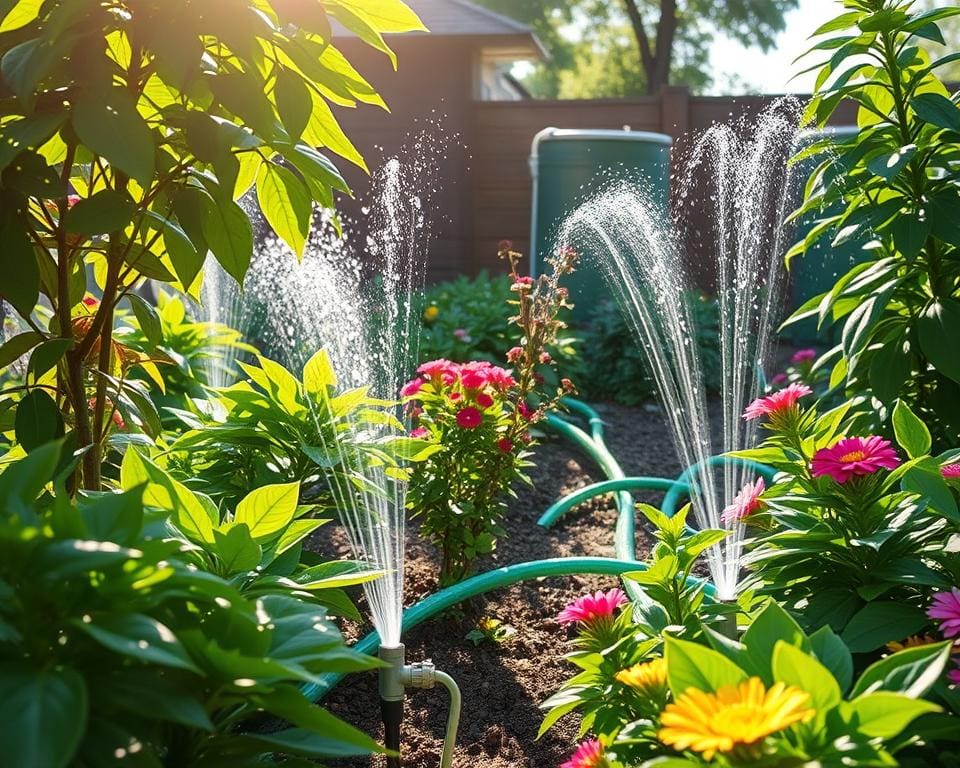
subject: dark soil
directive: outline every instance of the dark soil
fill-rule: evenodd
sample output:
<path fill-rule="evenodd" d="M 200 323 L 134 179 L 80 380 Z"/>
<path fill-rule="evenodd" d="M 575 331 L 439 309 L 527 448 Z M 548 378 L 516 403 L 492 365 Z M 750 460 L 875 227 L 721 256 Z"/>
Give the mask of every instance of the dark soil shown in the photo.
<path fill-rule="evenodd" d="M 461 609 L 433 619 L 405 634 L 408 661 L 432 659 L 437 667 L 453 675 L 463 692 L 463 707 L 455 759 L 456 768 L 504 768 L 516 766 L 547 768 L 567 759 L 575 744 L 580 718 L 569 714 L 539 741 L 534 741 L 544 713 L 537 707 L 576 671 L 561 657 L 569 650 L 567 631 L 552 619 L 565 605 L 587 591 L 614 587 L 617 581 L 611 577 L 573 576 L 528 582 L 484 595 Z M 532 486 L 519 488 L 505 525 L 507 532 L 494 556 L 479 565 L 481 571 L 528 560 L 575 555 L 612 556 L 616 508 L 612 497 L 594 500 L 573 511 L 551 531 L 536 526 L 537 517 L 552 503 L 573 490 L 604 478 L 589 458 L 563 440 L 546 438 L 538 450 Z M 607 444 L 627 474 L 675 477 L 680 470 L 662 414 L 654 407 L 597 406 L 608 425 Z M 445 690 L 410 691 L 403 731 L 403 758 L 406 768 L 438 767 L 448 703 Z M 324 705 L 344 719 L 377 737 L 382 737 L 376 674 L 348 676 L 326 699 Z M 408 554 L 406 566 L 406 606 L 437 590 L 435 554 L 411 524 L 408 529 Z M 476 647 L 466 636 L 482 617 L 497 618 L 517 631 L 503 644 L 485 642 Z M 312 547 L 328 555 L 345 557 L 348 549 L 342 532 L 331 528 L 315 536 Z M 382 766 L 382 758 L 330 762 L 331 766 Z M 638 554 L 645 554 L 650 544 L 641 528 L 637 537 Z M 347 637 L 356 637 L 370 627 L 345 626 Z M 658 497 L 640 498 L 656 504 Z"/>

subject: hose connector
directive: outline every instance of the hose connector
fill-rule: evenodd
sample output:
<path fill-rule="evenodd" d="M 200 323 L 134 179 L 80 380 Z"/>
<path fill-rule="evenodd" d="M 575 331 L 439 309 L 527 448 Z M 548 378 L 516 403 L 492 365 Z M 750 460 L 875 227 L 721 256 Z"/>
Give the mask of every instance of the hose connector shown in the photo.
<path fill-rule="evenodd" d="M 404 684 L 408 687 L 418 689 L 429 689 L 434 687 L 436 683 L 436 667 L 429 658 L 428 660 L 404 666 L 403 671 Z"/>

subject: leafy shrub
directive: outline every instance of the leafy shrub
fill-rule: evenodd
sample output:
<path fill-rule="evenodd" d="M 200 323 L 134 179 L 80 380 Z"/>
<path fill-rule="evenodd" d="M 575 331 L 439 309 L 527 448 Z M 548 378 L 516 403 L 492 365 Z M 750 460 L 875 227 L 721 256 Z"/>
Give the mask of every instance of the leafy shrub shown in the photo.
<path fill-rule="evenodd" d="M 588 399 L 613 401 L 628 405 L 636 405 L 649 400 L 656 395 L 656 386 L 650 375 L 645 354 L 639 346 L 628 342 L 633 336 L 628 322 L 614 301 L 603 301 L 597 305 L 582 335 L 580 369 L 587 374 L 577 379 L 583 393 Z M 717 391 L 721 385 L 719 335 L 719 307 L 715 300 L 695 293 L 685 297 L 690 303 L 697 331 L 696 340 L 706 383 L 709 389 Z"/>
<path fill-rule="evenodd" d="M 876 430 L 879 419 L 889 420 L 895 400 L 903 400 L 928 423 L 939 449 L 947 447 L 960 431 L 960 362 L 955 343 L 960 334 L 960 201 L 957 191 L 956 136 L 960 128 L 960 109 L 935 74 L 937 68 L 957 58 L 955 53 L 932 62 L 922 46 L 943 41 L 937 22 L 960 13 L 958 7 L 913 11 L 913 3 L 896 0 L 844 0 L 845 13 L 821 27 L 812 55 L 828 52 L 820 67 L 817 90 L 808 113 L 822 127 L 843 99 L 859 102 L 858 133 L 846 141 L 824 140 L 803 151 L 803 157 L 823 152 L 822 161 L 807 182 L 803 206 L 795 215 L 828 211 L 788 254 L 788 260 L 827 236 L 835 246 L 854 239 L 867 241 L 868 257 L 838 280 L 831 290 L 810 300 L 792 318 L 818 317 L 821 325 L 843 324 L 842 341 L 830 381 L 853 395 L 869 392 L 887 407 L 878 413 L 866 399 L 857 408 L 864 429 Z"/>
<path fill-rule="evenodd" d="M 522 335 L 518 345 L 505 354 L 515 368 L 512 374 L 483 360 L 460 364 L 443 359 L 426 363 L 418 368 L 419 376 L 406 385 L 402 392 L 416 427 L 411 436 L 425 441 L 431 448 L 413 468 L 409 486 L 408 503 L 415 516 L 422 518 L 422 531 L 441 553 L 440 583 L 454 583 L 470 574 L 479 555 L 491 552 L 503 531 L 500 524 L 506 511 L 506 497 L 516 481 L 529 481 L 523 471 L 530 465 L 530 425 L 558 406 L 560 397 L 573 389 L 568 379 L 551 393 L 545 391 L 539 369 L 553 364 L 549 349 L 565 326 L 558 316 L 566 304 L 566 291 L 558 282 L 574 268 L 575 256 L 571 253 L 552 258 L 553 272 L 536 280 L 518 275 L 519 254 L 509 251 L 517 312 L 514 320 Z"/>
<path fill-rule="evenodd" d="M 761 447 L 735 455 L 763 462 L 779 471 L 775 483 L 744 512 L 746 522 L 759 526 L 746 561 L 753 571 L 756 587 L 797 611 L 806 627 L 832 626 L 855 652 L 872 652 L 892 641 L 901 641 L 930 627 L 925 611 L 933 590 L 948 588 L 960 580 L 960 566 L 948 543 L 960 533 L 960 511 L 940 468 L 948 457 L 930 457 L 931 433 L 902 401 L 894 410 L 894 423 L 901 449 L 908 459 L 905 463 L 888 442 L 879 438 L 844 437 L 839 429 L 852 405 L 848 403 L 819 415 L 815 406 L 802 408 L 794 400 L 770 409 L 767 425 L 771 434 Z M 759 402 L 772 404 L 776 395 Z"/>
<path fill-rule="evenodd" d="M 511 299 L 513 279 L 510 275 L 489 276 L 485 271 L 474 278 L 464 276 L 429 287 L 425 293 L 420 340 L 419 362 L 441 359 L 456 361 L 485 361 L 495 364 L 503 364 L 509 350 L 520 343 L 521 329 L 510 320 L 513 314 Z M 564 329 L 546 349 L 559 366 L 542 366 L 537 370 L 552 384 L 558 383 L 556 371 L 576 379 L 578 335 Z M 561 309 L 560 319 L 569 323 L 568 309 Z"/>
<path fill-rule="evenodd" d="M 0 684 L 4 761 L 19 766 L 111 765 L 121 761 L 138 765 L 217 766 L 227 754 L 235 764 L 254 764 L 280 751 L 293 759 L 369 753 L 379 748 L 371 739 L 307 700 L 298 687 L 325 672 L 370 669 L 377 661 L 348 649 L 320 603 L 323 586 L 337 584 L 309 569 L 300 571 L 300 584 L 291 566 L 276 556 L 281 539 L 293 546 L 303 534 L 290 503 L 274 517 L 262 515 L 262 494 L 275 495 L 275 489 L 256 491 L 245 502 L 258 508 L 253 522 L 243 507 L 228 519 L 216 520 L 207 500 L 191 493 L 131 451 L 124 465 L 128 489 L 121 493 L 87 493 L 72 502 L 62 488 L 75 460 L 61 442 L 41 446 L 0 474 Z M 271 734 L 247 728 L 244 719 L 262 710 L 293 725 Z M 218 560 L 215 568 L 200 571 L 196 564 L 209 556 Z M 262 554 L 255 565 L 249 538 Z M 52 479 L 55 493 L 43 490 Z"/>
<path fill-rule="evenodd" d="M 302 4 L 262 0 L 104 4 L 97 0 L 22 0 L 3 4 L 0 73 L 5 97 L 0 126 L 3 268 L 0 272 L 0 293 L 31 329 L 6 343 L 0 356 L 11 360 L 29 351 L 34 370 L 30 388 L 3 398 L 20 416 L 19 442 L 38 445 L 70 430 L 74 443 L 84 451 L 76 484 L 93 491 L 101 488 L 100 464 L 125 376 L 134 363 L 113 340 L 115 308 L 126 297 L 135 312 L 147 308 L 130 293 L 144 278 L 170 283 L 184 292 L 195 286 L 208 250 L 239 283 L 248 268 L 254 242 L 250 221 L 236 200 L 253 186 L 266 221 L 295 252 L 301 252 L 310 230 L 313 201 L 331 207 L 334 189 L 347 189 L 336 167 L 315 147 L 324 147 L 363 167 L 362 158 L 338 124 L 328 104 L 384 103 L 328 39 L 331 17 L 392 58 L 381 33 L 423 29 L 417 17 L 399 0 L 379 0 L 378 11 L 344 0 Z M 90 274 L 103 298 L 90 313 L 82 309 Z M 41 296 L 53 309 L 53 320 L 43 327 L 33 318 Z"/>

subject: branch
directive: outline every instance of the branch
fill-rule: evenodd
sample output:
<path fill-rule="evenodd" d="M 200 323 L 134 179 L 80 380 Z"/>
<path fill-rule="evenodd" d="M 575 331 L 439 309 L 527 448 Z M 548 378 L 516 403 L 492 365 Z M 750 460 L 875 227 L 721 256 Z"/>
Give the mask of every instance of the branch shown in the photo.
<path fill-rule="evenodd" d="M 641 13 L 637 4 L 636 0 L 624 0 L 624 4 L 635 36 L 640 49 L 641 59 L 644 71 L 649 81 L 655 65 L 655 57 L 650 45 L 650 42 L 645 29 Z"/>

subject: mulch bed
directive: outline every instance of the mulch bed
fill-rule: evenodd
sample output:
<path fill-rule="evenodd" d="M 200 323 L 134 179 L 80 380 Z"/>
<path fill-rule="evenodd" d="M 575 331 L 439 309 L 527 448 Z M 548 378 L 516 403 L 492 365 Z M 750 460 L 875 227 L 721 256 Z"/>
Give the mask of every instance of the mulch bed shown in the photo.
<path fill-rule="evenodd" d="M 457 768 L 549 768 L 567 759 L 577 738 L 578 716 L 568 715 L 539 741 L 534 741 L 544 713 L 538 707 L 575 669 L 561 658 L 569 649 L 567 631 L 552 619 L 567 604 L 588 590 L 605 589 L 617 585 L 612 577 L 574 576 L 542 579 L 491 592 L 454 611 L 434 618 L 404 635 L 409 662 L 428 658 L 458 681 L 464 697 L 455 761 Z M 549 438 L 539 447 L 532 487 L 520 487 L 505 524 L 508 533 L 495 554 L 480 565 L 480 571 L 535 559 L 580 555 L 612 557 L 616 508 L 612 496 L 582 505 L 549 531 L 536 526 L 537 517 L 553 502 L 571 491 L 604 478 L 589 458 L 564 441 Z M 661 412 L 654 409 L 607 405 L 596 408 L 608 423 L 606 442 L 626 473 L 673 477 L 680 471 Z M 447 710 L 447 692 L 439 689 L 409 692 L 403 734 L 403 758 L 406 768 L 438 767 Z M 349 676 L 326 699 L 324 705 L 347 721 L 378 737 L 382 737 L 375 673 Z M 430 546 L 418 538 L 416 524 L 409 525 L 406 570 L 406 606 L 436 591 L 436 557 Z M 483 643 L 477 646 L 465 637 L 482 617 L 493 617 L 517 629 L 504 644 Z M 313 538 L 311 547 L 330 556 L 345 557 L 348 551 L 343 533 L 330 525 Z M 331 766 L 383 766 L 382 758 L 326 762 Z M 637 534 L 638 554 L 648 552 L 649 540 L 641 529 Z M 370 627 L 346 626 L 345 635 L 356 638 Z M 640 499 L 656 504 L 658 497 Z"/>

